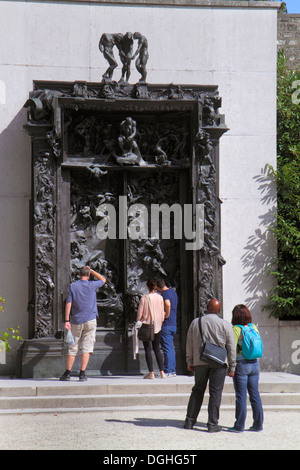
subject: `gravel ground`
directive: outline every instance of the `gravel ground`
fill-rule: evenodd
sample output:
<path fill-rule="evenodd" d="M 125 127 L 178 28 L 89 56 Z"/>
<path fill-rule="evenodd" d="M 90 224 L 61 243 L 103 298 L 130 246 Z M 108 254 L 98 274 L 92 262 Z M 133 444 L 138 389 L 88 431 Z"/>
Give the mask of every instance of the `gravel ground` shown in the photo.
<path fill-rule="evenodd" d="M 206 409 L 201 410 L 198 422 L 193 430 L 186 430 L 182 428 L 186 410 L 167 410 L 163 409 L 151 411 L 138 410 L 132 411 L 112 411 L 68 413 L 43 413 L 0 415 L 0 450 L 102 450 L 100 456 L 108 455 L 109 451 L 126 450 L 141 450 L 148 451 L 155 450 L 168 451 L 176 449 L 176 451 L 189 450 L 197 451 L 204 450 L 295 450 L 300 448 L 300 437 L 299 412 L 287 411 L 265 411 L 264 431 L 259 433 L 248 431 L 238 434 L 227 431 L 234 423 L 234 410 L 222 410 L 219 423 L 223 428 L 222 432 L 212 434 L 208 433 L 205 425 L 207 417 Z M 251 413 L 248 413 L 246 429 L 252 425 Z"/>

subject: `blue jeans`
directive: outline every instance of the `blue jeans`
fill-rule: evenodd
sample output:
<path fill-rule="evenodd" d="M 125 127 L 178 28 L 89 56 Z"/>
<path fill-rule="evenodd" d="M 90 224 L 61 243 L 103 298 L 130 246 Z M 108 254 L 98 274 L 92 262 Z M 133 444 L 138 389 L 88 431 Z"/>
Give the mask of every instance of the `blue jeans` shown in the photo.
<path fill-rule="evenodd" d="M 256 430 L 262 430 L 263 426 L 263 409 L 258 387 L 259 383 L 259 362 L 256 360 L 251 361 L 247 360 L 238 360 L 233 380 L 236 397 L 236 411 L 235 413 L 236 421 L 234 425 L 235 429 L 243 432 L 247 413 L 247 390 L 248 392 L 253 415 L 253 428 Z"/>
<path fill-rule="evenodd" d="M 175 351 L 173 342 L 176 331 L 176 326 L 164 326 L 163 324 L 161 331 L 161 345 L 164 355 L 164 373 L 176 373 L 176 362 Z"/>

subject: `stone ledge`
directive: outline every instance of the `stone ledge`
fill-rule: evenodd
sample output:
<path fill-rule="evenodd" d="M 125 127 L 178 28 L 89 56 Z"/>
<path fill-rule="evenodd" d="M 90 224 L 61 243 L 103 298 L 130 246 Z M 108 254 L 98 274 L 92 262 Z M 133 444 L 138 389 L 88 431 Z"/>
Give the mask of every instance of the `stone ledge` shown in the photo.
<path fill-rule="evenodd" d="M 193 7 L 216 8 L 234 8 L 249 9 L 247 8 L 256 9 L 279 9 L 281 5 L 281 1 L 270 1 L 228 0 L 65 0 L 64 3 L 77 3 L 100 4 L 129 5 L 166 6 L 171 6 L 178 7 L 176 6 Z"/>

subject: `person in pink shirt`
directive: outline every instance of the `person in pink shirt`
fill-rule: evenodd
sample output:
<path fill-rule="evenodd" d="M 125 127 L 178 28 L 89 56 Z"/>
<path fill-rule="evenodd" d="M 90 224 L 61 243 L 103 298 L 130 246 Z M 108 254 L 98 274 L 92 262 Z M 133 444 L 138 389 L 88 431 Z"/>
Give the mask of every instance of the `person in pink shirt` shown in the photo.
<path fill-rule="evenodd" d="M 152 354 L 152 348 L 154 352 L 160 372 L 160 378 L 166 378 L 163 368 L 163 356 L 160 349 L 160 341 L 162 324 L 165 317 L 163 300 L 162 296 L 155 292 L 156 286 L 156 282 L 152 280 L 147 281 L 147 286 L 149 293 L 142 296 L 139 305 L 137 315 L 137 320 L 146 323 L 150 323 L 151 317 L 151 311 L 154 324 L 154 341 L 143 341 L 145 351 L 146 361 L 149 370 L 148 374 L 143 377 L 146 379 L 153 379 L 154 377 Z M 152 308 L 150 310 L 149 300 Z"/>

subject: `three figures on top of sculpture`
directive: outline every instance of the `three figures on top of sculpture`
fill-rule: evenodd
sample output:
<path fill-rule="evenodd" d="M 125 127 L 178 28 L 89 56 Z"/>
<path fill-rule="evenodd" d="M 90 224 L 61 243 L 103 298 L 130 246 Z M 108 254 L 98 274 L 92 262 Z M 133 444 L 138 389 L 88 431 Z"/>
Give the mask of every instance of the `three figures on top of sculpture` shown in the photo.
<path fill-rule="evenodd" d="M 109 66 L 103 76 L 103 81 L 112 80 L 113 73 L 118 64 L 114 56 L 113 49 L 115 45 L 119 52 L 120 59 L 122 63 L 122 75 L 119 82 L 128 82 L 131 72 L 131 61 L 136 58 L 136 63 L 135 61 L 136 68 L 141 75 L 140 82 L 146 82 L 146 74 L 147 76 L 146 65 L 149 57 L 148 50 L 148 40 L 140 33 L 136 31 L 133 35 L 130 31 L 125 34 L 117 33 L 106 33 L 102 34 L 99 43 L 100 52 L 103 53 L 104 57 L 108 62 Z M 133 52 L 134 39 L 138 41 L 136 51 Z"/>

